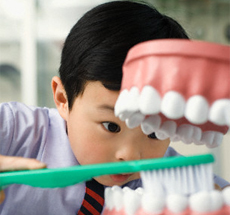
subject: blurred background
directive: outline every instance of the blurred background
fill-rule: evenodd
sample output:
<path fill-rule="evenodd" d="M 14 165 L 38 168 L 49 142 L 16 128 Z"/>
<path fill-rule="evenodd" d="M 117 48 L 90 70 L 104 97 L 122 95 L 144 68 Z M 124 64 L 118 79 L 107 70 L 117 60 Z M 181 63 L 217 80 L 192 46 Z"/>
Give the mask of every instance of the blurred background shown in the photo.
<path fill-rule="evenodd" d="M 19 101 L 31 105 L 54 107 L 50 83 L 53 76 L 58 74 L 61 51 L 64 41 L 71 28 L 84 13 L 96 5 L 110 1 L 102 0 L 71 0 L 66 1 L 60 0 L 0 0 L 0 102 L 13 101 Z M 190 38 L 230 45 L 230 0 L 146 0 L 145 1 L 156 7 L 159 11 L 176 19 L 186 30 Z M 210 150 L 203 146 L 195 146 L 194 144 L 186 145 L 180 142 L 171 144 L 180 152 L 186 155 L 212 152 L 216 158 L 216 162 L 214 166 L 215 173 L 230 181 L 229 153 L 230 153 L 230 134 L 228 133 L 225 137 L 221 146 L 216 149 Z"/>

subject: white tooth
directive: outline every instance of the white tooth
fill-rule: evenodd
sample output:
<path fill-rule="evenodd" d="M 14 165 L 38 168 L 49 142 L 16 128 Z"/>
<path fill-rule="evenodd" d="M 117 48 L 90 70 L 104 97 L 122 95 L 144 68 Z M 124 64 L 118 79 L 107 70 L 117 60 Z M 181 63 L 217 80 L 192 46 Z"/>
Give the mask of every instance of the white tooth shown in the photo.
<path fill-rule="evenodd" d="M 171 119 L 177 119 L 183 117 L 184 113 L 185 105 L 185 101 L 182 95 L 177 92 L 173 91 L 168 91 L 164 96 L 162 100 L 161 108 L 161 112 L 167 117 Z"/>
<path fill-rule="evenodd" d="M 207 101 L 203 96 L 197 95 L 195 96 L 193 96 L 188 99 L 185 110 L 185 117 L 192 123 L 197 124 L 201 124 L 205 123 L 208 119 L 209 107 L 209 105 Z"/>
<path fill-rule="evenodd" d="M 134 215 L 140 207 L 141 202 L 140 197 L 140 195 L 136 192 L 133 190 L 128 190 L 124 192 L 124 207 L 127 215 Z"/>
<path fill-rule="evenodd" d="M 110 210 L 114 210 L 112 209 L 116 206 L 114 206 L 113 197 L 113 192 L 111 188 L 109 187 L 108 186 L 105 190 L 105 204 L 107 209 Z"/>
<path fill-rule="evenodd" d="M 154 116 L 150 116 L 144 120 L 141 124 L 141 128 L 144 134 L 148 135 L 159 129 L 161 124 L 161 117 L 158 115 L 152 115 Z"/>
<path fill-rule="evenodd" d="M 177 137 L 185 143 L 188 144 L 192 143 L 193 127 L 192 125 L 186 124 L 182 124 L 184 125 L 180 125 L 177 129 L 176 134 Z"/>
<path fill-rule="evenodd" d="M 123 193 L 122 189 L 118 186 L 117 187 L 116 185 L 112 187 L 113 193 L 113 198 L 114 206 L 117 211 L 120 211 L 121 210 L 123 206 L 123 201 L 124 203 L 123 198 Z"/>
<path fill-rule="evenodd" d="M 200 142 L 202 135 L 202 130 L 198 127 L 191 125 L 186 124 L 184 125 L 179 126 L 179 128 L 178 128 L 176 133 L 181 137 L 182 142 L 186 143 L 187 144 L 196 143 L 200 143 Z"/>
<path fill-rule="evenodd" d="M 141 197 L 143 195 L 144 191 L 145 190 L 141 187 L 139 187 L 134 191 L 137 192 Z"/>
<path fill-rule="evenodd" d="M 132 87 L 129 92 L 127 92 L 124 90 L 118 98 L 117 107 L 115 104 L 115 115 L 119 117 L 120 119 L 120 120 L 124 121 L 133 115 L 133 113 L 137 112 L 139 107 L 139 91 L 137 87 Z M 121 95 L 121 99 L 120 97 Z"/>
<path fill-rule="evenodd" d="M 201 142 L 205 143 L 208 148 L 213 148 L 219 146 L 222 142 L 223 138 L 223 134 L 219 132 L 211 131 L 204 131 L 202 135 Z"/>
<path fill-rule="evenodd" d="M 186 210 L 186 209 L 188 205 L 188 201 L 187 197 L 182 195 L 176 194 L 172 194 L 168 195 L 166 202 L 167 200 L 167 206 L 169 210 L 176 214 L 179 213 L 181 213 Z"/>
<path fill-rule="evenodd" d="M 222 100 L 218 100 L 213 103 L 210 109 L 209 116 L 209 120 L 215 124 L 220 125 L 230 125 L 230 99 L 220 99 Z"/>
<path fill-rule="evenodd" d="M 221 209 L 223 205 L 224 202 L 221 192 L 217 190 L 214 190 L 210 192 L 211 203 L 210 206 L 210 211 L 217 211 Z"/>
<path fill-rule="evenodd" d="M 225 187 L 222 191 L 222 195 L 224 200 L 225 205 L 226 205 L 230 206 L 230 186 L 227 186 L 229 187 Z"/>
<path fill-rule="evenodd" d="M 175 135 L 177 127 L 177 124 L 173 121 L 165 121 L 161 126 L 159 130 L 165 134 L 166 136 L 170 137 Z"/>
<path fill-rule="evenodd" d="M 145 119 L 145 115 L 141 114 L 143 113 L 137 112 L 135 113 L 133 113 L 129 118 L 125 120 L 127 127 L 132 128 L 134 128 L 140 125 L 143 120 Z"/>
<path fill-rule="evenodd" d="M 181 137 L 178 135 L 176 134 L 172 137 L 170 137 L 170 141 L 172 142 L 176 142 L 181 141 Z"/>
<path fill-rule="evenodd" d="M 130 117 L 133 113 L 128 111 L 125 111 L 120 114 L 118 116 L 121 121 L 124 121 Z"/>
<path fill-rule="evenodd" d="M 154 195 L 153 193 L 147 192 L 143 194 L 142 201 L 142 207 L 145 212 L 150 213 L 162 213 L 163 210 L 165 206 L 165 197 L 159 196 Z"/>
<path fill-rule="evenodd" d="M 126 107 L 129 112 L 133 112 L 133 113 L 137 111 L 139 111 L 139 89 L 136 87 L 132 87 L 130 90 L 127 100 Z"/>
<path fill-rule="evenodd" d="M 122 187 L 124 188 L 122 189 L 124 193 L 127 192 L 131 191 L 131 187 L 130 189 L 128 186 L 124 186 L 126 187 Z"/>
<path fill-rule="evenodd" d="M 126 104 L 129 92 L 126 88 L 125 90 L 122 91 L 119 95 L 115 105 L 115 116 L 119 116 L 121 114 L 126 111 L 126 107 L 125 104 Z"/>
<path fill-rule="evenodd" d="M 160 112 L 161 98 L 157 90 L 150 86 L 144 86 L 142 90 L 140 95 L 139 106 L 141 113 L 143 113 L 145 115 L 152 115 L 157 114 Z"/>
<path fill-rule="evenodd" d="M 190 196 L 189 201 L 190 208 L 195 212 L 199 212 L 203 213 L 211 211 L 210 210 L 211 199 L 209 193 L 206 191 L 202 191 L 197 193 L 196 193 Z"/>
<path fill-rule="evenodd" d="M 199 127 L 195 126 L 193 126 L 193 130 L 192 139 L 194 143 L 196 142 L 200 142 L 200 141 L 202 137 L 202 131 Z"/>
<path fill-rule="evenodd" d="M 181 125 L 177 127 L 176 134 L 170 139 L 173 141 L 180 141 L 180 140 L 187 144 L 188 144 L 192 143 L 193 127 L 194 126 L 187 124 L 183 124 L 185 125 Z"/>
<path fill-rule="evenodd" d="M 165 140 L 165 139 L 169 138 L 168 134 L 167 134 L 164 132 L 160 130 L 159 130 L 155 132 L 155 136 L 156 134 L 157 139 L 161 140 Z"/>

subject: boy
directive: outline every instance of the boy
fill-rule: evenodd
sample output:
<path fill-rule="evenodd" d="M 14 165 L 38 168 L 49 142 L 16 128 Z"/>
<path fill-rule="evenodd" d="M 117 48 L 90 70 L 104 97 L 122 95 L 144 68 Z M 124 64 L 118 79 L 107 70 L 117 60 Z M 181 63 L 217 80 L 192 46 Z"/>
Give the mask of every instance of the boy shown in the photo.
<path fill-rule="evenodd" d="M 60 78 L 55 76 L 52 80 L 53 95 L 57 110 L 53 109 L 29 107 L 18 103 L 0 104 L 0 119 L 1 155 L 17 156 L 37 159 L 43 163 L 38 163 L 33 160 L 17 168 L 13 164 L 5 168 L 3 164 L 1 169 L 43 168 L 45 164 L 50 168 L 97 163 L 126 161 L 177 155 L 175 151 L 169 147 L 169 139 L 162 141 L 157 139 L 154 133 L 148 136 L 144 135 L 140 128 L 128 129 L 124 123 L 114 116 L 114 106 L 119 93 L 122 74 L 121 68 L 128 50 L 136 44 L 150 39 L 171 38 L 179 38 L 188 39 L 184 30 L 177 22 L 170 18 L 161 14 L 155 9 L 143 4 L 125 1 L 105 3 L 93 9 L 84 15 L 72 29 L 66 41 L 63 49 L 60 70 Z M 21 185 L 13 185 L 5 190 L 6 197 L 0 208 L 1 214 L 77 214 L 83 200 L 85 192 L 85 183 L 61 189 L 42 189 Z M 98 177 L 94 179 L 101 184 L 107 186 L 117 185 L 121 186 L 125 185 L 134 188 L 141 186 L 138 173 L 133 174 L 123 174 Z M 1 157 L 2 161 L 7 163 L 9 159 L 13 158 Z"/>

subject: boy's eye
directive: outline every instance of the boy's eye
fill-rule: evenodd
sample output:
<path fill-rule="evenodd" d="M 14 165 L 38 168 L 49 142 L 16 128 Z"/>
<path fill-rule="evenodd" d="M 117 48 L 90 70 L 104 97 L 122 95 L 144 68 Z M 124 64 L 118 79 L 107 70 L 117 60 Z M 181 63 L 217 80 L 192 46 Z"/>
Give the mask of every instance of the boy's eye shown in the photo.
<path fill-rule="evenodd" d="M 154 139 L 158 139 L 155 134 L 154 132 L 150 134 L 149 133 L 148 138 Z"/>
<path fill-rule="evenodd" d="M 109 122 L 106 122 L 102 123 L 106 130 L 110 131 L 111 132 L 116 133 L 120 131 L 120 128 L 117 124 Z"/>

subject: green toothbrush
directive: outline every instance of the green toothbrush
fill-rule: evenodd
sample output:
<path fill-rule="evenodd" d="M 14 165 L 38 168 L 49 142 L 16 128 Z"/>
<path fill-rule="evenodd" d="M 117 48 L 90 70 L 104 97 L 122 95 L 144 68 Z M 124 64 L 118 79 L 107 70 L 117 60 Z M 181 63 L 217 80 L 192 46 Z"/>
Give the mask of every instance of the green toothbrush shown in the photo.
<path fill-rule="evenodd" d="M 211 163 L 215 160 L 211 154 L 203 154 L 205 155 L 200 155 L 184 157 L 171 157 L 165 158 L 149 159 L 134 161 L 129 161 L 109 163 L 87 165 L 67 167 L 67 168 L 46 169 L 5 172 L 0 173 L 0 187 L 7 186 L 13 184 L 22 184 L 29 185 L 34 187 L 49 188 L 64 187 L 72 185 L 86 181 L 91 179 L 91 178 L 103 175 L 130 173 L 152 170 L 179 168 L 183 167 L 194 166 Z"/>

